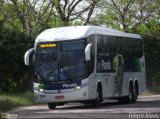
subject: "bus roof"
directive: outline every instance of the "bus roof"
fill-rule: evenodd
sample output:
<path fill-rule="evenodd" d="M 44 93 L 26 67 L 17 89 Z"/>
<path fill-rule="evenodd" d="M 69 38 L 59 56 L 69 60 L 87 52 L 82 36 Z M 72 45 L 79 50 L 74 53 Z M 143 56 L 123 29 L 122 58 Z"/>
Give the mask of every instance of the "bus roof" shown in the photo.
<path fill-rule="evenodd" d="M 141 38 L 141 36 L 136 34 L 127 33 L 116 30 L 109 28 L 102 27 L 98 26 L 67 26 L 69 27 L 64 27 L 54 28 L 48 29 L 39 34 L 38 37 L 37 37 L 35 42 L 39 42 L 52 41 L 69 40 L 77 39 L 82 38 L 84 38 L 90 35 L 95 34 L 99 34 L 108 35 L 124 37 Z"/>

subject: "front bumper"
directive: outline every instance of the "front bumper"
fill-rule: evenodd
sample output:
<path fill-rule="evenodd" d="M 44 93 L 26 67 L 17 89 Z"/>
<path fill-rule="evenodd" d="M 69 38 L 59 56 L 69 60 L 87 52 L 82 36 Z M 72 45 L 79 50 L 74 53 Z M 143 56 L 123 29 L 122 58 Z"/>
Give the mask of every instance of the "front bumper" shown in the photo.
<path fill-rule="evenodd" d="M 70 89 L 60 90 L 50 90 L 52 91 L 40 90 L 41 91 L 34 90 L 34 92 L 37 104 L 38 103 L 51 103 L 66 102 L 71 102 L 76 101 L 74 102 L 89 100 L 88 86 L 84 86 L 86 87 L 79 87 Z M 57 98 L 58 97 L 60 98 Z"/>

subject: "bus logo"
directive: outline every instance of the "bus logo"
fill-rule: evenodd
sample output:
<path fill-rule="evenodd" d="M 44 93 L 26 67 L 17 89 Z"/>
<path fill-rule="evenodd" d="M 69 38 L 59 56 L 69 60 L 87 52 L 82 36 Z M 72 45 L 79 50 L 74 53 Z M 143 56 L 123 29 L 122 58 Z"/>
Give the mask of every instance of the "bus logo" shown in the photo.
<path fill-rule="evenodd" d="M 72 88 L 78 86 L 78 85 L 74 83 L 72 84 L 63 84 L 63 88 Z"/>

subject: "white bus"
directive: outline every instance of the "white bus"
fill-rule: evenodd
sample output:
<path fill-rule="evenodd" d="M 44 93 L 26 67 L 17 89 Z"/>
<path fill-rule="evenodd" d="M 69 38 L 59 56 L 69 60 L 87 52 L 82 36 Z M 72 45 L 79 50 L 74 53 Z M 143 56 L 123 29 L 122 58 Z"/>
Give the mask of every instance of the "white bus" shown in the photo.
<path fill-rule="evenodd" d="M 117 99 L 121 103 L 135 103 L 138 95 L 145 90 L 146 86 L 145 71 L 145 61 L 143 51 L 143 44 L 142 39 L 140 35 L 134 34 L 126 33 L 108 28 L 106 28 L 95 26 L 71 26 L 67 27 L 64 27 L 48 29 L 43 32 L 36 38 L 34 47 L 26 52 L 24 57 L 25 65 L 30 65 L 33 61 L 34 69 L 34 93 L 36 97 L 36 103 L 47 103 L 49 108 L 50 109 L 54 109 L 58 105 L 64 104 L 68 102 L 81 102 L 87 104 L 91 104 L 96 107 L 99 106 L 103 99 Z"/>

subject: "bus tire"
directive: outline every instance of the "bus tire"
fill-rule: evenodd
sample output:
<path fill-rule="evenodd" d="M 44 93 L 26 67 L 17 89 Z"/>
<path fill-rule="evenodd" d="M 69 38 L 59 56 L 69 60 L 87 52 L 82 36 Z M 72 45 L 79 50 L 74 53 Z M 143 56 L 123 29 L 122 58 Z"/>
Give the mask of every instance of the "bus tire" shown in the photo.
<path fill-rule="evenodd" d="M 137 89 L 136 84 L 133 88 L 133 92 L 132 103 L 135 103 L 137 99 L 137 95 L 138 95 L 137 93 Z"/>
<path fill-rule="evenodd" d="M 103 99 L 102 98 L 102 88 L 99 84 L 96 92 L 96 99 L 94 100 L 92 105 L 94 105 L 92 106 L 96 108 L 99 107 Z"/>
<path fill-rule="evenodd" d="M 138 82 L 135 83 L 136 95 L 136 100 L 138 97 L 139 91 L 138 86 Z"/>
<path fill-rule="evenodd" d="M 54 103 L 48 103 L 48 107 L 51 111 L 52 110 L 56 108 L 56 104 Z"/>
<path fill-rule="evenodd" d="M 127 97 L 127 102 L 130 103 L 135 103 L 136 101 L 137 93 L 135 92 L 137 92 L 135 87 L 134 87 L 132 83 L 130 83 L 129 88 L 129 95 Z"/>
<path fill-rule="evenodd" d="M 136 88 L 134 88 L 132 83 L 130 83 L 129 88 L 129 92 L 128 96 L 124 97 L 122 97 L 118 98 L 118 103 L 123 104 L 135 103 L 136 101 L 137 94 L 136 91 L 137 93 Z"/>

